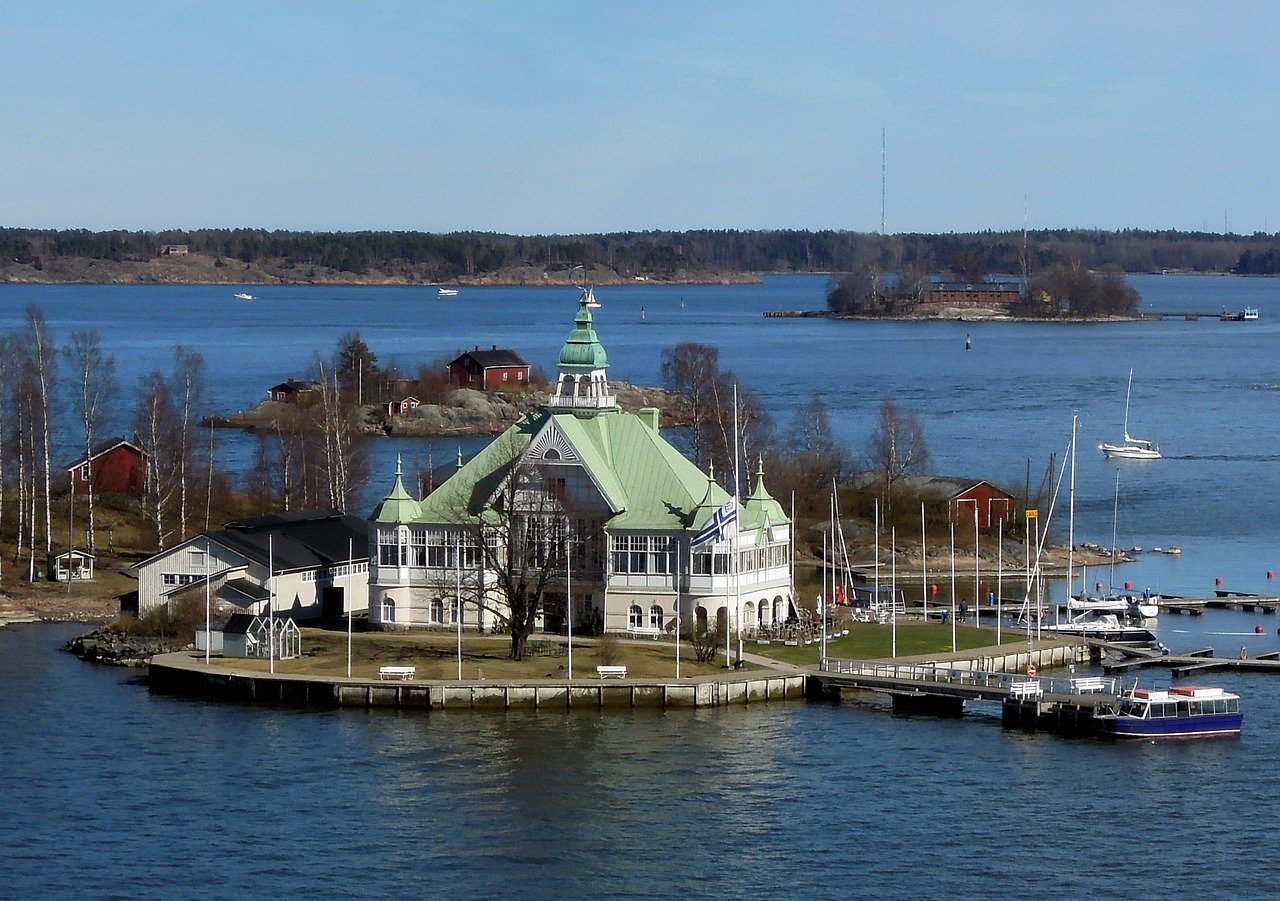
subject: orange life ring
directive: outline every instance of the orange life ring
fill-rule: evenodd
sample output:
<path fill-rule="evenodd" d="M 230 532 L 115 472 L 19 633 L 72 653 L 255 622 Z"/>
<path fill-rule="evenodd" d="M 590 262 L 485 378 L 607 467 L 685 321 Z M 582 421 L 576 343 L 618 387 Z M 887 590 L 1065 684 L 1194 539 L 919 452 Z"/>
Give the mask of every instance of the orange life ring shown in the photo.
<path fill-rule="evenodd" d="M 1026 669 L 1026 673 L 1029 678 L 1034 678 L 1037 674 L 1037 667 L 1033 664 L 1029 664 Z"/>

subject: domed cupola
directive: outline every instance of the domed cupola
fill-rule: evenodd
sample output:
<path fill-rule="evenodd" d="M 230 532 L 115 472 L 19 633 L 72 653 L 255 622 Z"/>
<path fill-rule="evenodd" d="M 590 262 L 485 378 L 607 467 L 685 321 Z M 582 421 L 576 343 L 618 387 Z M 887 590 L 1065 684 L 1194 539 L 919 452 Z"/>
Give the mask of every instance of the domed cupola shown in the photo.
<path fill-rule="evenodd" d="M 593 326 L 592 310 L 601 306 L 594 298 L 593 288 L 586 288 L 581 295 L 573 329 L 559 355 L 557 366 L 559 374 L 554 392 L 549 399 L 548 407 L 554 410 L 604 411 L 616 408 L 616 402 L 609 389 L 605 372 L 608 366 L 607 354 L 599 339 Z"/>

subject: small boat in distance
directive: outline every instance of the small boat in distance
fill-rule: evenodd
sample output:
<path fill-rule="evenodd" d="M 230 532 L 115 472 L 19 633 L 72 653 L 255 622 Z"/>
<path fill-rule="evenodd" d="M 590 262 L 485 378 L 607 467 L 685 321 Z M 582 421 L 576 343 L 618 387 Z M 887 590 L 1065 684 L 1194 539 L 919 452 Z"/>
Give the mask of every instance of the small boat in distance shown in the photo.
<path fill-rule="evenodd" d="M 1135 686 L 1120 695 L 1115 706 L 1094 716 L 1097 734 L 1119 738 L 1183 738 L 1236 735 L 1241 731 L 1243 717 L 1239 696 L 1219 688 L 1196 686 L 1179 686 L 1164 690 L 1139 689 Z"/>
<path fill-rule="evenodd" d="M 586 305 L 588 308 L 597 309 L 601 307 L 601 305 L 594 296 L 594 291 L 592 287 L 587 289 Z"/>
<path fill-rule="evenodd" d="M 438 297 L 448 297 L 457 296 L 459 293 L 458 289 L 442 287 L 438 288 Z"/>
<path fill-rule="evenodd" d="M 1220 317 L 1221 321 L 1254 321 L 1259 319 L 1259 312 L 1257 308 L 1247 307 L 1241 311 L 1234 313 L 1228 313 L 1224 308 Z"/>
<path fill-rule="evenodd" d="M 1128 420 L 1133 371 L 1131 367 L 1126 398 L 1124 425 L 1124 439 L 1122 444 L 1116 445 L 1105 443 L 1100 444 L 1099 448 L 1108 459 L 1152 460 L 1161 459 L 1161 455 L 1158 445 L 1151 441 L 1131 437 L 1128 432 Z"/>
<path fill-rule="evenodd" d="M 251 300 L 255 299 L 253 295 L 248 293 L 235 293 L 234 296 L 236 299 L 243 300 Z"/>

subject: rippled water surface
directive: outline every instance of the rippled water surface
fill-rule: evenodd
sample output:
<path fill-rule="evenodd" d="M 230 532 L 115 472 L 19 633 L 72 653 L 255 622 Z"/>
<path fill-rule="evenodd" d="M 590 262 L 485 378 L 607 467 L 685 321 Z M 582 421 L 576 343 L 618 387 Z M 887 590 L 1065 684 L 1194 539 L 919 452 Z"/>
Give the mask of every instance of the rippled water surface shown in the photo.
<path fill-rule="evenodd" d="M 1280 873 L 1268 836 L 1280 810 L 1272 784 L 1280 748 L 1274 676 L 1213 676 L 1246 696 L 1246 732 L 1238 740 L 1121 744 L 1003 731 L 994 708 L 978 707 L 959 721 L 906 717 L 858 704 L 790 703 L 701 712 L 450 713 L 312 712 L 199 703 L 149 694 L 132 674 L 87 665 L 54 649 L 75 627 L 16 626 L 0 630 L 0 753 L 5 761 L 5 811 L 0 821 L 0 868 L 6 897 L 460 897 L 1041 898 L 1270 897 Z"/>

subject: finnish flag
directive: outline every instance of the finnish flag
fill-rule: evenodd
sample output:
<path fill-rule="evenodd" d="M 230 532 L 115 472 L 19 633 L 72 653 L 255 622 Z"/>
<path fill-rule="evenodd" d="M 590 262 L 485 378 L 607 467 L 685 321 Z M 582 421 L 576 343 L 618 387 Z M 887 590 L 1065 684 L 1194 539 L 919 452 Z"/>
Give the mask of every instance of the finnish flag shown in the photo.
<path fill-rule="evenodd" d="M 718 509 L 693 538 L 691 542 L 691 548 L 696 549 L 708 543 L 717 544 L 730 539 L 736 534 L 738 513 L 735 498 L 730 498 L 722 507 Z"/>

